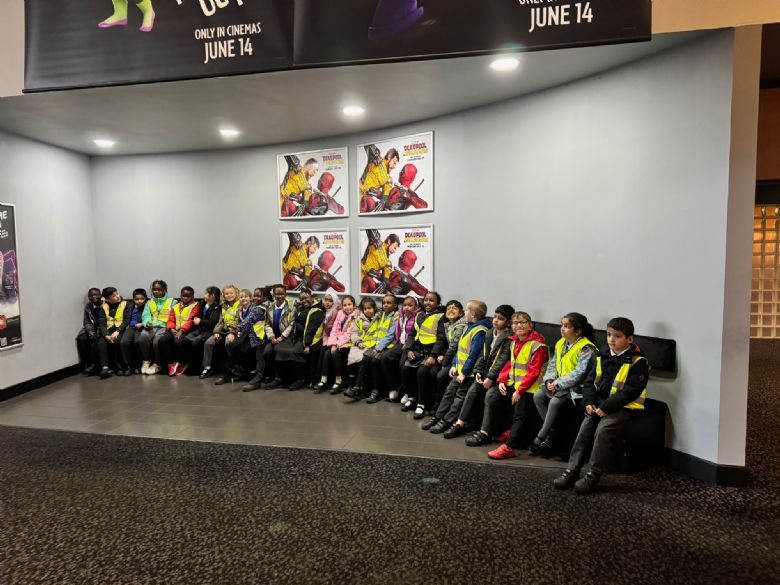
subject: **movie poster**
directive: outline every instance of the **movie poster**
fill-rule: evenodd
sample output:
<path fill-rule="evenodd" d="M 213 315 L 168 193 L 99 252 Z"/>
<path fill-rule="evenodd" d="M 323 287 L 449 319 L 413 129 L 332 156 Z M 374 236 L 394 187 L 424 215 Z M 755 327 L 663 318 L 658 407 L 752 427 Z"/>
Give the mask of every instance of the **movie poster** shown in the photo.
<path fill-rule="evenodd" d="M 9 349 L 22 346 L 21 320 L 19 298 L 19 285 L 17 251 L 15 224 L 15 206 L 0 203 L 0 346 L 0 350 Z"/>
<path fill-rule="evenodd" d="M 361 293 L 368 295 L 382 295 L 389 292 L 397 296 L 411 295 L 422 298 L 434 286 L 433 241 L 433 225 L 423 225 L 421 226 L 397 227 L 376 229 L 372 228 L 361 228 L 359 237 Z"/>
<path fill-rule="evenodd" d="M 277 155 L 277 162 L 279 219 L 302 219 L 344 217 L 349 216 L 348 162 L 347 147 Z"/>
<path fill-rule="evenodd" d="M 407 213 L 433 211 L 434 179 L 433 154 L 433 132 L 428 132 L 359 145 L 357 151 L 358 193 L 360 215 Z"/>
<path fill-rule="evenodd" d="M 327 291 L 333 291 L 339 294 L 350 294 L 349 235 L 348 230 L 322 230 L 320 231 L 282 231 L 280 235 L 281 271 L 282 281 L 289 293 L 296 293 L 305 288 L 309 288 L 316 293 L 323 293 Z"/>

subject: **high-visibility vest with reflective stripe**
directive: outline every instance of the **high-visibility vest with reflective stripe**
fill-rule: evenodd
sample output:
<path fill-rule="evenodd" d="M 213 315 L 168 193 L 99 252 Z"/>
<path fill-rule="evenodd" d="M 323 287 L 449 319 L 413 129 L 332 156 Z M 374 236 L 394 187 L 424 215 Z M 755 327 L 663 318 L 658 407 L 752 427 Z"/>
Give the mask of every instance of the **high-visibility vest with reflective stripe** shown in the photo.
<path fill-rule="evenodd" d="M 516 390 L 527 373 L 529 363 L 534 353 L 540 349 L 546 347 L 546 345 L 536 340 L 526 341 L 515 358 L 515 349 L 518 341 L 512 341 L 510 348 L 510 369 L 508 381 Z M 538 377 L 534 382 L 526 391 L 531 394 L 535 394 L 540 387 L 546 367 L 546 361 L 540 370 Z"/>
<path fill-rule="evenodd" d="M 238 313 L 240 309 L 240 301 L 236 300 L 232 305 L 228 306 L 223 305 L 221 311 L 222 318 L 225 325 L 229 327 L 235 327 L 238 322 Z"/>
<path fill-rule="evenodd" d="M 317 307 L 311 307 L 307 314 L 304 329 L 304 338 L 308 331 L 310 319 L 312 314 L 323 311 Z M 322 339 L 324 328 L 324 318 L 315 333 L 313 338 L 312 345 L 316 344 Z"/>
<path fill-rule="evenodd" d="M 435 313 L 423 319 L 422 323 L 420 325 L 415 319 L 414 327 L 416 331 L 416 338 L 422 345 L 430 345 L 436 342 L 438 324 L 444 314 L 442 313 Z"/>
<path fill-rule="evenodd" d="M 456 358 L 456 371 L 459 376 L 462 373 L 463 367 L 469 356 L 473 339 L 479 332 L 486 333 L 489 329 L 483 325 L 477 325 L 461 336 L 458 344 Z"/>
<path fill-rule="evenodd" d="M 190 305 L 184 306 L 179 302 L 174 306 L 173 310 L 175 317 L 175 327 L 177 331 L 181 329 L 183 325 L 189 318 L 191 312 L 196 303 L 191 303 Z"/>
<path fill-rule="evenodd" d="M 615 377 L 610 393 L 610 396 L 623 389 L 629 373 L 630 368 L 635 364 L 641 360 L 647 360 L 642 356 L 633 356 L 631 363 L 622 364 Z M 623 407 L 634 410 L 644 409 L 644 404 L 646 397 L 646 387 L 637 399 Z M 602 375 L 601 355 L 597 357 L 596 378 L 596 384 L 598 385 Z"/>
<path fill-rule="evenodd" d="M 160 307 L 154 298 L 149 301 L 149 306 L 152 317 L 152 322 L 160 321 L 166 324 L 170 315 L 174 303 L 172 298 L 169 297 Z"/>
<path fill-rule="evenodd" d="M 374 347 L 378 341 L 376 338 L 376 331 L 379 326 L 379 319 L 374 317 L 370 322 L 367 328 L 366 328 L 362 319 L 356 319 L 356 325 L 361 341 L 363 344 L 364 348 L 369 348 Z"/>
<path fill-rule="evenodd" d="M 561 377 L 575 370 L 579 360 L 579 356 L 580 352 L 583 348 L 588 346 L 592 348 L 594 352 L 597 352 L 595 345 L 585 337 L 581 337 L 571 346 L 567 352 L 563 353 L 563 347 L 565 342 L 565 338 L 560 338 L 556 344 L 555 350 L 556 358 L 556 365 L 558 377 Z"/>
<path fill-rule="evenodd" d="M 378 324 L 374 336 L 375 341 L 374 346 L 388 334 L 393 321 L 397 315 L 397 311 L 393 311 L 387 315 L 383 313 L 379 315 Z M 386 349 L 393 348 L 396 343 L 392 342 L 386 346 Z"/>
<path fill-rule="evenodd" d="M 107 330 L 112 328 L 122 326 L 124 310 L 127 305 L 127 301 L 122 300 L 118 305 L 113 318 L 110 316 L 110 305 L 107 303 L 103 303 L 102 307 L 106 316 L 106 320 Z"/>

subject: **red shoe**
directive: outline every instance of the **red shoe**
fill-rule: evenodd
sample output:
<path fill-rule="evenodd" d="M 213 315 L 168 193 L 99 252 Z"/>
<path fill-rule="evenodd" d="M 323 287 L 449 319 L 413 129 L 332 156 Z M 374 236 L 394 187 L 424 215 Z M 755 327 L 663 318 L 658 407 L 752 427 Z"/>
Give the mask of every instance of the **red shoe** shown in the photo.
<path fill-rule="evenodd" d="M 494 439 L 497 442 L 503 443 L 507 441 L 509 437 L 510 433 L 510 429 L 507 429 L 499 435 L 495 436 Z"/>
<path fill-rule="evenodd" d="M 517 454 L 515 450 L 510 448 L 505 444 L 501 444 L 498 448 L 488 453 L 489 458 L 497 460 L 517 457 Z"/>
<path fill-rule="evenodd" d="M 188 366 L 187 364 L 181 365 L 183 364 L 179 364 L 175 370 L 175 374 L 178 376 L 182 375 L 186 370 Z"/>
<path fill-rule="evenodd" d="M 168 365 L 168 375 L 172 377 L 176 374 L 176 372 L 178 364 L 173 363 Z"/>

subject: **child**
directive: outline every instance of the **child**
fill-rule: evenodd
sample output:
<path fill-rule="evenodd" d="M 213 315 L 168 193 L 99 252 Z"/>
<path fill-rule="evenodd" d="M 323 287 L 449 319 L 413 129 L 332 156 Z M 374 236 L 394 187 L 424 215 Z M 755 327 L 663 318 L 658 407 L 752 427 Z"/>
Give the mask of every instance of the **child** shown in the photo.
<path fill-rule="evenodd" d="M 241 335 L 240 330 L 240 324 L 249 317 L 254 305 L 252 292 L 247 289 L 241 289 L 239 292 L 239 309 L 237 315 L 237 322 L 235 328 L 226 338 L 225 345 L 228 358 L 222 375 L 215 381 L 215 385 L 221 385 L 234 378 L 239 379 L 243 378 L 244 374 L 244 369 L 242 364 L 243 358 L 251 349 L 250 340 L 247 334 Z"/>
<path fill-rule="evenodd" d="M 612 444 L 630 418 L 641 413 L 644 408 L 649 370 L 647 359 L 633 342 L 634 326 L 631 320 L 618 316 L 607 323 L 607 342 L 610 350 L 596 356 L 596 377 L 594 385 L 584 387 L 585 416 L 571 452 L 567 468 L 560 477 L 553 481 L 556 489 L 565 489 L 574 485 L 576 493 L 585 494 L 590 493 L 598 483 L 607 466 Z M 586 462 L 588 447 L 593 444 L 589 462 L 589 471 L 578 480 L 579 473 Z"/>
<path fill-rule="evenodd" d="M 294 321 L 293 316 L 293 305 L 286 299 L 287 289 L 282 283 L 273 286 L 273 302 L 268 306 L 266 322 L 266 344 L 264 350 L 264 359 L 267 368 L 273 361 L 275 366 L 275 348 L 292 334 Z M 283 382 L 279 372 L 275 372 L 275 378 L 268 384 L 268 388 L 276 388 L 282 386 Z"/>
<path fill-rule="evenodd" d="M 423 304 L 423 310 L 418 313 L 415 319 L 413 334 L 408 336 L 403 350 L 406 355 L 406 360 L 402 370 L 402 384 L 406 392 L 401 400 L 401 410 L 405 412 L 413 409 L 417 402 L 419 386 L 433 383 L 431 379 L 437 372 L 431 369 L 435 366 L 437 358 L 446 351 L 446 338 L 442 318 L 444 314 L 444 309 L 441 305 L 441 297 L 438 292 L 431 291 L 424 295 Z"/>
<path fill-rule="evenodd" d="M 240 302 L 238 298 L 239 290 L 235 285 L 231 284 L 226 286 L 222 290 L 222 305 L 220 308 L 220 318 L 211 335 L 204 343 L 203 366 L 203 370 L 200 376 L 201 379 L 209 377 L 213 372 L 212 365 L 213 355 L 217 345 L 225 342 L 225 337 L 229 337 L 237 332 L 238 318 L 238 313 L 240 306 Z"/>
<path fill-rule="evenodd" d="M 319 381 L 323 368 L 324 353 L 320 350 L 327 342 L 338 312 L 341 308 L 341 303 L 336 293 L 332 291 L 327 291 L 323 297 L 321 303 L 318 304 L 324 312 L 322 344 L 316 354 L 312 355 L 310 373 L 309 372 L 310 387 L 314 388 L 315 384 Z"/>
<path fill-rule="evenodd" d="M 377 319 L 378 324 L 374 334 L 374 346 L 365 350 L 363 359 L 358 374 L 358 379 L 368 379 L 372 387 L 367 403 L 373 404 L 382 399 L 381 384 L 382 375 L 380 357 L 382 352 L 393 347 L 394 332 L 397 319 L 397 298 L 393 295 L 388 293 L 383 296 L 382 303 L 382 310 Z"/>
<path fill-rule="evenodd" d="M 114 358 L 116 362 L 118 376 L 129 372 L 122 363 L 121 353 L 118 349 L 120 338 L 129 324 L 130 312 L 127 308 L 128 303 L 121 296 L 115 287 L 105 287 L 102 292 L 102 296 L 105 300 L 98 318 L 98 334 L 95 341 L 100 369 L 99 378 L 104 379 L 109 378 L 113 373 L 109 366 L 109 346 L 114 348 Z"/>
<path fill-rule="evenodd" d="M 248 315 L 240 322 L 238 334 L 239 338 L 248 338 L 250 347 L 255 356 L 255 368 L 253 377 L 242 388 L 242 392 L 249 392 L 261 388 L 265 366 L 264 356 L 266 316 L 267 308 L 267 297 L 262 293 L 262 289 L 257 288 L 253 293 L 253 303 Z"/>
<path fill-rule="evenodd" d="M 394 330 L 388 333 L 392 341 L 392 346 L 388 345 L 387 349 L 380 351 L 380 363 L 387 386 L 394 389 L 389 391 L 388 400 L 396 403 L 400 397 L 400 376 L 401 368 L 406 358 L 403 349 L 407 339 L 412 333 L 417 313 L 421 310 L 416 297 L 408 296 L 403 301 L 402 309 L 399 313 Z"/>
<path fill-rule="evenodd" d="M 190 345 L 190 351 L 193 360 L 202 359 L 202 355 L 204 343 L 211 337 L 216 326 L 218 325 L 221 313 L 221 308 L 220 304 L 221 292 L 217 286 L 210 286 L 206 288 L 203 299 L 199 303 L 198 315 L 193 318 L 193 327 L 185 336 Z M 200 375 L 201 380 L 206 378 L 212 374 L 210 366 L 208 369 L 204 369 Z"/>
<path fill-rule="evenodd" d="M 441 398 L 450 380 L 449 371 L 457 351 L 457 347 L 461 336 L 467 325 L 465 318 L 462 304 L 457 300 L 451 300 L 447 302 L 445 312 L 444 329 L 447 346 L 445 353 L 437 357 L 436 371 L 434 385 L 424 384 L 419 384 L 418 390 L 419 396 L 418 404 L 414 414 L 414 419 L 419 420 L 427 415 L 433 415 L 437 409 Z M 423 426 L 423 430 L 427 430 L 431 427 L 425 428 L 426 422 Z"/>
<path fill-rule="evenodd" d="M 325 389 L 329 372 L 332 367 L 335 375 L 335 381 L 330 390 L 330 394 L 337 394 L 349 387 L 349 382 L 342 379 L 346 375 L 348 379 L 347 366 L 347 357 L 351 344 L 351 332 L 353 323 L 357 314 L 355 300 L 351 295 L 346 295 L 342 301 L 342 307 L 337 315 L 327 343 L 324 347 L 325 353 L 323 360 L 323 368 L 320 382 L 315 386 L 315 390 L 321 391 Z"/>
<path fill-rule="evenodd" d="M 294 391 L 303 388 L 306 384 L 306 377 L 311 368 L 312 360 L 317 359 L 316 353 L 320 350 L 322 341 L 324 312 L 320 305 L 315 305 L 313 296 L 310 289 L 304 288 L 300 290 L 299 301 L 295 308 L 290 327 L 291 331 L 288 337 L 277 345 L 275 351 L 275 357 L 277 368 L 277 378 L 271 387 L 280 387 L 286 370 L 286 378 L 293 380 L 287 390 Z"/>
<path fill-rule="evenodd" d="M 128 325 L 120 341 L 120 348 L 126 369 L 124 375 L 137 374 L 141 373 L 135 353 L 134 349 L 139 340 L 143 327 L 142 316 L 148 297 L 145 289 L 138 288 L 133 291 L 133 306 Z"/>
<path fill-rule="evenodd" d="M 459 341 L 457 352 L 449 373 L 451 380 L 442 398 L 438 409 L 427 425 L 430 432 L 434 434 L 444 433 L 455 423 L 468 390 L 474 380 L 474 374 L 473 370 L 477 360 L 483 349 L 485 336 L 491 324 L 491 320 L 486 318 L 487 306 L 483 301 L 473 300 L 467 302 L 465 316 L 468 324 Z"/>
<path fill-rule="evenodd" d="M 355 384 L 343 392 L 345 396 L 354 400 L 359 400 L 363 398 L 363 391 L 366 369 L 362 367 L 365 352 L 373 348 L 377 342 L 375 334 L 379 324 L 379 320 L 376 314 L 376 303 L 373 298 L 367 297 L 361 300 L 359 313 L 354 321 L 351 333 L 351 339 L 352 345 L 348 355 L 347 363 L 350 370 L 350 378 L 356 370 Z"/>
<path fill-rule="evenodd" d="M 577 405 L 581 399 L 584 385 L 591 385 L 593 381 L 593 357 L 598 351 L 593 343 L 594 331 L 592 326 L 584 315 L 575 312 L 566 314 L 561 320 L 561 331 L 562 337 L 556 344 L 553 356 L 549 363 L 542 388 L 534 397 L 534 402 L 543 421 L 543 425 L 529 448 L 532 454 L 541 453 L 549 450 L 554 432 L 554 425 L 560 411 L 567 404 Z"/>
<path fill-rule="evenodd" d="M 166 333 L 167 323 L 175 301 L 167 295 L 167 283 L 162 280 L 155 280 L 151 287 L 153 298 L 145 305 L 142 320 L 144 328 L 138 340 L 143 362 L 141 372 L 148 375 L 156 375 L 160 370 L 160 365 L 151 362 L 151 353 L 154 349 L 155 360 L 160 361 L 160 355 L 158 349 L 159 344 Z"/>
<path fill-rule="evenodd" d="M 199 313 L 200 305 L 194 301 L 194 289 L 188 285 L 181 289 L 179 302 L 175 304 L 167 322 L 167 329 L 168 333 L 160 342 L 161 357 L 160 361 L 168 366 L 168 376 L 182 375 L 187 368 L 191 346 L 186 336 L 192 329 L 194 325 L 193 320 Z"/>
<path fill-rule="evenodd" d="M 457 420 L 443 435 L 445 439 L 455 438 L 466 433 L 466 421 L 481 420 L 483 413 L 485 396 L 487 391 L 494 386 L 502 370 L 509 359 L 510 347 L 508 340 L 510 332 L 510 321 L 515 309 L 509 305 L 500 305 L 495 310 L 493 320 L 493 329 L 486 334 L 482 353 L 478 359 L 474 368 L 475 380 L 469 389 L 467 393 Z"/>
<path fill-rule="evenodd" d="M 503 367 L 497 379 L 497 386 L 490 387 L 485 398 L 485 409 L 480 430 L 466 439 L 466 446 L 479 446 L 491 443 L 497 430 L 502 433 L 496 440 L 508 442 L 488 454 L 490 458 L 499 459 L 517 456 L 514 448 L 518 446 L 525 423 L 532 411 L 532 397 L 540 385 L 548 354 L 544 337 L 536 331 L 530 315 L 522 310 L 511 315 L 511 325 L 512 335 L 508 338 L 509 348 L 508 360 Z"/>
<path fill-rule="evenodd" d="M 95 360 L 94 344 L 97 338 L 98 324 L 99 313 L 101 309 L 101 290 L 97 288 L 90 288 L 87 295 L 88 301 L 84 309 L 83 316 L 83 326 L 76 338 L 78 352 L 80 361 L 84 366 L 82 374 L 86 376 L 96 375 L 97 371 Z"/>

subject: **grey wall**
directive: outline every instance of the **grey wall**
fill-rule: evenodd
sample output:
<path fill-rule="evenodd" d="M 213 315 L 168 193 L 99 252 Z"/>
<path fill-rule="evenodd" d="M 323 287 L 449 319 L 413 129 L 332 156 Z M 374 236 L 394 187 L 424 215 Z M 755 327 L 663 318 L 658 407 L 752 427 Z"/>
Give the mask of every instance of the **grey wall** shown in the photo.
<path fill-rule="evenodd" d="M 81 326 L 81 313 L 86 302 L 86 290 L 96 283 L 96 275 L 91 207 L 90 166 L 88 158 L 34 142 L 0 134 L 0 201 L 16 205 L 16 218 L 23 342 L 23 347 L 0 353 L 0 389 L 74 364 L 78 361 L 74 338 Z"/>
<path fill-rule="evenodd" d="M 723 32 L 633 65 L 507 103 L 398 128 L 307 143 L 209 153 L 96 159 L 94 165 L 95 232 L 99 281 L 126 289 L 164 277 L 174 290 L 188 283 L 198 288 L 230 281 L 246 287 L 278 279 L 278 231 L 283 224 L 276 219 L 275 156 L 278 152 L 349 144 L 353 162 L 357 142 L 432 129 L 436 147 L 436 212 L 416 216 L 361 219 L 355 215 L 355 187 L 351 187 L 352 218 L 315 224 L 321 227 L 351 227 L 354 242 L 358 226 L 429 222 L 435 223 L 436 288 L 446 297 L 482 297 L 492 306 L 505 301 L 532 313 L 537 320 L 555 321 L 571 309 L 583 312 L 600 328 L 615 314 L 632 317 L 639 333 L 678 340 L 680 371 L 675 381 L 653 380 L 649 394 L 668 402 L 672 411 L 671 447 L 709 460 L 740 465 L 740 454 L 718 460 L 718 433 L 725 269 L 725 246 L 729 173 L 733 34 Z M 353 287 L 357 284 L 358 249 L 353 249 Z M 283 227 L 315 225 L 299 221 Z"/>

